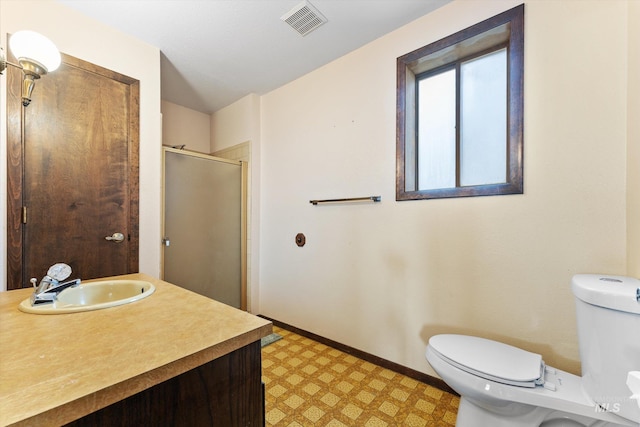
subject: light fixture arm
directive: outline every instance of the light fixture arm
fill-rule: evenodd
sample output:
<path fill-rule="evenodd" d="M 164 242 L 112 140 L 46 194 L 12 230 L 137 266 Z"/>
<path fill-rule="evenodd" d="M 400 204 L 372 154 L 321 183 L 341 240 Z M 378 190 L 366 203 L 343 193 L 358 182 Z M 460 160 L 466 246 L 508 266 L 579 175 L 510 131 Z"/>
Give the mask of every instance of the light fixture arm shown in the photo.
<path fill-rule="evenodd" d="M 2 48 L 0 46 L 0 74 L 10 65 L 23 71 L 22 92 L 22 103 L 25 108 L 31 103 L 31 95 L 35 84 L 35 80 L 40 78 L 40 75 L 46 74 L 47 72 L 46 68 L 37 61 L 21 59 L 19 60 L 20 64 L 15 64 L 6 60 L 6 57 Z"/>
<path fill-rule="evenodd" d="M 31 96 L 36 80 L 50 71 L 54 71 L 60 65 L 61 59 L 60 53 L 52 42 L 45 37 L 32 31 L 20 31 L 13 35 L 10 41 L 11 51 L 18 60 L 19 64 L 15 64 L 7 61 L 4 51 L 0 46 L 0 75 L 10 65 L 22 70 L 23 74 L 22 89 L 22 103 L 25 108 L 31 103 Z"/>
<path fill-rule="evenodd" d="M 36 61 L 20 59 L 20 65 L 7 61 L 3 50 L 0 46 L 0 74 L 10 65 L 23 71 L 22 92 L 22 103 L 25 108 L 31 103 L 31 95 L 35 84 L 35 80 L 40 78 L 40 74 L 46 74 L 46 68 Z"/>
<path fill-rule="evenodd" d="M 10 65 L 17 68 L 22 69 L 22 66 L 13 63 L 6 60 L 6 56 L 2 47 L 0 47 L 0 76 L 7 67 L 9 65 Z"/>

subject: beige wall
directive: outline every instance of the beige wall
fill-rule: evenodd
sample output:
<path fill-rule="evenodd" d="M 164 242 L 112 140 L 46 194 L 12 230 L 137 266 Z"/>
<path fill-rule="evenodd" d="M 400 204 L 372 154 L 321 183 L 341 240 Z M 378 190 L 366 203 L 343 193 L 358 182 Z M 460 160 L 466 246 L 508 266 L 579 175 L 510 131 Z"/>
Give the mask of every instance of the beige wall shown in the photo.
<path fill-rule="evenodd" d="M 234 103 L 216 112 L 211 115 L 211 152 L 217 151 L 248 141 L 253 141 L 256 146 L 255 142 L 259 141 L 260 129 L 260 97 L 254 93 L 246 96 Z M 253 151 L 258 150 L 255 146 Z"/>
<path fill-rule="evenodd" d="M 637 120 L 640 116 L 640 24 L 640 1 L 629 1 L 628 27 L 629 31 L 628 46 L 629 59 L 628 76 L 628 107 L 627 118 L 628 122 L 627 173 L 627 186 L 628 190 L 627 199 L 628 245 L 628 275 L 635 277 L 640 277 L 640 120 Z"/>
<path fill-rule="evenodd" d="M 162 124 L 162 144 L 172 146 L 185 145 L 185 149 L 202 153 L 210 154 L 210 136 L 211 116 L 164 100 L 161 103 L 161 109 L 163 117 Z"/>
<path fill-rule="evenodd" d="M 574 305 L 569 279 L 576 273 L 627 274 L 627 257 L 627 199 L 637 201 L 638 184 L 631 184 L 627 194 L 627 2 L 527 0 L 525 32 L 525 193 L 521 195 L 395 202 L 395 58 L 519 4 L 520 1 L 455 1 L 307 75 L 262 97 L 260 313 L 423 372 L 434 374 L 423 356 L 428 337 L 441 332 L 467 333 L 497 339 L 543 354 L 547 363 L 576 373 L 580 371 Z M 352 197 L 382 195 L 382 203 L 312 206 L 309 199 Z M 298 249 L 293 238 L 298 232 L 306 233 L 307 245 Z M 637 237 L 629 251 L 638 250 Z"/>
<path fill-rule="evenodd" d="M 25 29 L 37 31 L 50 38 L 62 52 L 137 79 L 141 81 L 140 90 L 140 271 L 159 277 L 160 245 L 160 186 L 161 164 L 160 67 L 160 53 L 158 48 L 151 46 L 90 19 L 59 3 L 49 0 L 1 0 L 0 5 L 0 46 L 7 47 L 6 34 Z M 1 235 L 0 258 L 0 289 L 6 289 L 6 120 L 6 74 L 0 77 L 0 173 L 2 185 L 0 185 L 0 231 Z M 36 85 L 34 95 L 45 80 L 45 75 Z"/>

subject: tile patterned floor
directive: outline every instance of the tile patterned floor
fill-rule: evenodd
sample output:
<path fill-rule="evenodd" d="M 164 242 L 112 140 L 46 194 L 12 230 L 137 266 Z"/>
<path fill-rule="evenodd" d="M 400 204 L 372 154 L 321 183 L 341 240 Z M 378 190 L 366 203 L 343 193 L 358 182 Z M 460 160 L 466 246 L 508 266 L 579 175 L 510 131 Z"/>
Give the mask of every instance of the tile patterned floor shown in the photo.
<path fill-rule="evenodd" d="M 460 398 L 405 376 L 373 364 L 289 331 L 274 326 L 274 330 L 284 338 L 262 349 L 263 379 L 266 389 L 266 425 L 281 427 L 309 427 L 313 426 L 334 427 L 358 426 L 367 427 L 394 427 L 399 426 L 416 427 L 435 426 L 454 427 Z"/>

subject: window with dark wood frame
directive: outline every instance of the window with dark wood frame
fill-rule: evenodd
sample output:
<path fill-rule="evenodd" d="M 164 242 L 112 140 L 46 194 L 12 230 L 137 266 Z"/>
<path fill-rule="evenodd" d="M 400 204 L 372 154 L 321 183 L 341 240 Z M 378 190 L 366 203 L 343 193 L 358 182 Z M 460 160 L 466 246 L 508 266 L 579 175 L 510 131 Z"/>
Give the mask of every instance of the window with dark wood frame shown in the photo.
<path fill-rule="evenodd" d="M 459 32 L 397 58 L 396 200 L 410 200 L 523 193 L 523 117 L 524 55 L 524 5 L 520 5 Z M 419 184 L 420 167 L 418 159 L 420 149 L 418 128 L 420 119 L 418 94 L 421 81 L 450 69 L 460 71 L 460 64 L 502 50 L 506 51 L 505 89 L 504 142 L 504 177 L 496 182 L 466 184 L 460 180 L 461 166 L 461 136 L 460 114 L 461 109 L 459 77 L 456 77 L 455 114 L 455 124 L 451 125 L 451 132 L 455 133 L 453 152 L 455 156 L 455 183 L 438 188 L 422 188 Z M 476 159 L 472 157 L 465 162 L 483 162 L 482 158 Z"/>

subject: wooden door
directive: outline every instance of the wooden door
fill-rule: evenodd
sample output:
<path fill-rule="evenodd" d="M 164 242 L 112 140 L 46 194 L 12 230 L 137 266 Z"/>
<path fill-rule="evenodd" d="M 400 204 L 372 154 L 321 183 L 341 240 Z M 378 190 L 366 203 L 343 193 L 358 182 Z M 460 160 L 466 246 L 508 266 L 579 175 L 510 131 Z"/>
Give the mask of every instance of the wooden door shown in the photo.
<path fill-rule="evenodd" d="M 7 87 L 8 182 L 8 290 L 28 286 L 30 277 L 41 278 L 52 264 L 63 261 L 73 268 L 72 278 L 86 279 L 138 272 L 138 209 L 139 81 L 64 54 L 61 68 L 36 81 L 31 104 L 25 108 L 21 107 L 20 92 L 21 71 L 9 67 Z M 109 241 L 104 238 L 120 232 L 125 236 L 122 242 Z"/>

